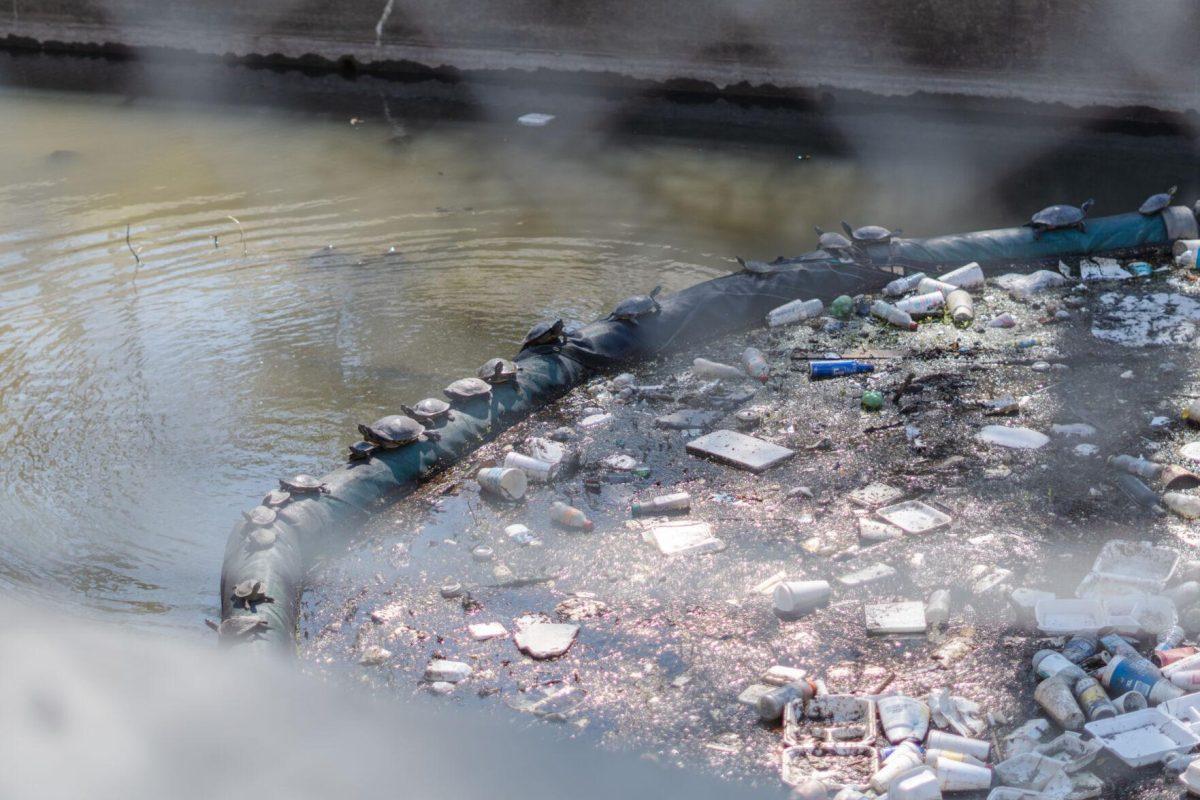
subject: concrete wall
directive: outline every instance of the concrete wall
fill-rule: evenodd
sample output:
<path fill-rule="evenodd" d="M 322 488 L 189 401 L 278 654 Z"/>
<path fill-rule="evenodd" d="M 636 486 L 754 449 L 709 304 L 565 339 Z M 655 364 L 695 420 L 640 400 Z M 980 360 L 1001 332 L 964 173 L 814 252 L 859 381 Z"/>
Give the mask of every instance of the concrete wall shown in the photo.
<path fill-rule="evenodd" d="M 697 0 L 199 0 L 10 0 L 11 8 L 0 11 L 0 34 L 36 41 L 176 48 L 210 54 L 279 55 L 293 60 L 312 54 L 334 61 L 346 55 L 379 71 L 447 67 L 462 71 L 551 70 L 567 82 L 688 80 L 750 94 L 770 86 L 806 91 L 864 90 L 889 95 L 928 92 L 1105 106 L 1145 105 L 1167 110 L 1200 111 L 1196 58 L 1200 43 L 1200 4 L 1185 0 Z"/>

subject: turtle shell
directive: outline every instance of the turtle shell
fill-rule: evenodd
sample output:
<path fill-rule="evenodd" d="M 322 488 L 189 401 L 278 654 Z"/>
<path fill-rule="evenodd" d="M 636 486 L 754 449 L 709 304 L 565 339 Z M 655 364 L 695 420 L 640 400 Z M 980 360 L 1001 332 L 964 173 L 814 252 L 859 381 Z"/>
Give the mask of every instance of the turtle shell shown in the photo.
<path fill-rule="evenodd" d="M 865 241 L 883 241 L 889 239 L 893 235 L 891 230 L 881 226 L 869 225 L 858 228 L 853 231 L 853 235 L 856 240 Z"/>
<path fill-rule="evenodd" d="M 277 535 L 274 529 L 270 528 L 266 528 L 256 527 L 251 530 L 247 537 L 250 546 L 255 549 L 266 549 L 272 547 L 276 541 Z"/>
<path fill-rule="evenodd" d="M 259 505 L 247 512 L 243 512 L 243 516 L 251 525 L 263 527 L 268 526 L 275 522 L 276 518 L 276 512 L 271 508 L 265 505 Z"/>
<path fill-rule="evenodd" d="M 776 272 L 780 269 L 777 266 L 760 260 L 745 260 L 737 256 L 737 261 L 745 272 L 753 274 L 768 274 Z"/>
<path fill-rule="evenodd" d="M 298 474 L 289 478 L 281 479 L 279 482 L 281 490 L 299 494 L 323 492 L 327 490 L 326 485 L 317 478 L 308 474 Z"/>
<path fill-rule="evenodd" d="M 491 385 L 485 381 L 475 377 L 470 377 L 454 381 L 442 391 L 452 399 L 467 399 L 486 395 L 491 392 Z"/>
<path fill-rule="evenodd" d="M 1045 208 L 1033 215 L 1031 221 L 1036 225 L 1053 228 L 1076 224 L 1084 219 L 1084 213 L 1078 207 L 1067 205 L 1054 205 Z"/>
<path fill-rule="evenodd" d="M 616 319 L 632 319 L 655 312 L 660 308 L 655 296 L 661 291 L 661 286 L 657 286 L 648 295 L 638 295 L 625 299 L 617 305 L 611 315 Z"/>
<path fill-rule="evenodd" d="M 221 622 L 217 629 L 219 636 L 223 639 L 240 639 L 245 638 L 264 630 L 268 627 L 268 621 L 260 615 L 240 615 L 231 617 Z"/>
<path fill-rule="evenodd" d="M 416 404 L 412 409 L 420 418 L 429 419 L 436 419 L 446 415 L 450 410 L 450 405 L 446 402 L 438 398 L 426 398 Z"/>
<path fill-rule="evenodd" d="M 348 446 L 350 460 L 364 460 L 370 458 L 377 448 L 377 445 L 367 441 L 359 441 Z"/>
<path fill-rule="evenodd" d="M 1167 192 L 1156 194 L 1147 198 L 1139 208 L 1139 212 L 1144 215 L 1151 215 L 1160 212 L 1169 206 L 1177 190 L 1177 186 L 1172 186 Z"/>
<path fill-rule="evenodd" d="M 559 318 L 551 321 L 542 321 L 537 323 L 528 331 L 522 344 L 522 348 L 555 342 L 562 338 L 564 326 L 563 320 Z"/>
<path fill-rule="evenodd" d="M 514 362 L 501 358 L 491 358 L 477 370 L 477 377 L 492 384 L 504 383 L 516 377 L 517 368 Z"/>
<path fill-rule="evenodd" d="M 388 415 L 377 420 L 369 426 L 359 424 L 359 430 L 366 440 L 385 447 L 395 447 L 411 443 L 417 440 L 425 430 L 421 423 L 405 415 Z"/>
<path fill-rule="evenodd" d="M 814 226 L 818 236 L 818 248 L 829 251 L 835 251 L 851 249 L 853 245 L 852 241 L 843 234 L 832 231 L 825 231 L 819 227 Z"/>
<path fill-rule="evenodd" d="M 291 493 L 285 489 L 271 490 L 265 495 L 262 501 L 262 505 L 270 507 L 278 507 L 287 503 L 291 498 Z"/>
<path fill-rule="evenodd" d="M 247 579 L 236 584 L 233 590 L 233 594 L 235 598 L 245 600 L 261 595 L 263 587 L 262 581 L 255 579 Z"/>

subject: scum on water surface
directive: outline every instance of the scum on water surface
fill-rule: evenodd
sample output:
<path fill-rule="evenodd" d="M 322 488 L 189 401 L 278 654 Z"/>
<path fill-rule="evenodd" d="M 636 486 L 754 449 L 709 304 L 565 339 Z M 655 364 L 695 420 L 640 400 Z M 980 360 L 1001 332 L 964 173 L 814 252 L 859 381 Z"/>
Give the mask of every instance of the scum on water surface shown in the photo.
<path fill-rule="evenodd" d="M 828 320 L 754 333 L 636 369 L 636 384 L 661 387 L 621 400 L 608 376 L 598 378 L 508 432 L 421 489 L 348 545 L 336 544 L 320 559 L 305 601 L 301 649 L 310 669 L 359 679 L 382 691 L 416 693 L 431 657 L 466 661 L 474 674 L 440 702 L 528 709 L 539 697 L 557 693 L 549 717 L 599 744 L 769 787 L 777 787 L 781 734 L 736 700 L 739 693 L 773 663 L 802 667 L 833 691 L 867 692 L 894 674 L 890 687 L 917 697 L 942 686 L 977 701 L 1001 720 L 991 731 L 998 736 L 1034 714 L 1029 659 L 1045 642 L 1007 595 L 1021 585 L 1069 596 L 1104 542 L 1114 538 L 1158 540 L 1186 551 L 1199 539 L 1190 523 L 1144 511 L 1115 488 L 1106 455 L 1137 453 L 1187 465 L 1177 448 L 1190 438 L 1178 408 L 1200 392 L 1190 379 L 1197 359 L 1188 309 L 1200 296 L 1191 273 L 1171 277 L 1053 289 L 1019 302 L 990 282 L 975 294 L 976 322 L 963 330 L 937 319 L 908 334 L 856 316 L 835 331 Z M 522 504 L 496 504 L 480 494 L 471 476 L 533 436 L 576 423 L 601 408 L 614 416 L 605 427 L 576 431 L 579 468 L 549 485 L 534 484 Z M 712 429 L 738 427 L 737 410 L 757 412 L 753 435 L 797 450 L 795 457 L 758 476 L 690 456 L 683 448 L 696 432 L 660 429 L 654 419 L 681 408 L 718 410 Z M 947 512 L 953 520 L 945 530 L 873 544 L 859 540 L 857 518 L 865 512 L 846 500 L 850 491 L 881 481 Z M 725 547 L 718 552 L 665 557 L 640 535 L 662 519 L 630 519 L 630 502 L 683 490 L 693 497 L 688 519 L 708 522 Z M 952 590 L 949 627 L 922 637 L 867 637 L 863 623 L 864 602 L 923 600 L 938 587 Z M 831 604 L 797 621 L 780 621 L 755 586 L 780 573 L 790 578 L 828 579 L 835 586 Z M 773 372 L 764 386 L 712 387 L 687 371 L 696 355 L 735 364 L 748 344 L 763 350 Z M 559 659 L 536 661 L 516 650 L 511 634 L 531 617 L 580 625 L 574 646 Z M 1169 294 L 1183 312 L 1169 345 L 1133 347 L 1143 339 L 1113 334 L 1122 324 L 1138 328 L 1141 299 Z M 806 359 L 830 353 L 873 357 L 874 374 L 810 383 Z M 1036 451 L 993 447 L 974 438 L 988 424 L 1021 425 L 1047 433 L 1051 443 Z M 555 499 L 578 505 L 596 524 L 592 534 L 560 530 L 548 518 Z M 1178 793 L 1153 770 L 1109 784 L 1121 796 Z M 880 562 L 895 567 L 896 575 L 864 586 L 845 587 L 836 578 Z M 605 469 L 602 459 L 624 453 L 651 470 L 647 478 Z M 1018 417 L 988 417 L 983 404 L 1007 394 L 1022 400 Z M 501 622 L 509 636 L 477 642 L 467 633 L 468 624 Z M 514 522 L 528 525 L 540 546 L 511 542 L 503 531 Z M 862 411 L 858 398 L 870 387 L 887 398 L 880 412 Z M 364 650 L 381 647 L 389 653 L 380 665 L 359 665 Z M 1012 329 L 988 327 L 986 321 L 1008 311 L 1018 322 Z M 461 583 L 464 595 L 447 599 L 438 589 L 448 583 Z M 493 549 L 494 560 L 472 558 L 479 544 Z"/>

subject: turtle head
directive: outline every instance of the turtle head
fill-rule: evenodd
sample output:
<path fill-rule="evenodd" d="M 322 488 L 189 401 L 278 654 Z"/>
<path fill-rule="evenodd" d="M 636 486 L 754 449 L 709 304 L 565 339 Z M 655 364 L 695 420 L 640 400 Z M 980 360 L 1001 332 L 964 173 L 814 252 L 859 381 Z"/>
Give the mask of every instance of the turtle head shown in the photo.
<path fill-rule="evenodd" d="M 503 361 L 498 359 L 496 362 L 495 367 L 493 373 L 494 378 L 498 379 L 502 376 L 504 365 Z"/>
<path fill-rule="evenodd" d="M 357 429 L 365 440 L 370 441 L 374 441 L 374 435 L 371 429 L 366 424 L 358 424 Z"/>
<path fill-rule="evenodd" d="M 1167 192 L 1168 197 L 1173 198 L 1177 192 L 1178 188 L 1177 185 L 1172 185 Z"/>
<path fill-rule="evenodd" d="M 414 419 L 418 419 L 418 415 L 413 408 L 404 404 L 400 404 L 400 408 L 403 413 L 407 416 Z M 361 431 L 361 425 L 360 427 L 360 433 Z"/>
<path fill-rule="evenodd" d="M 441 435 L 439 432 L 432 430 L 425 430 L 423 434 L 426 439 L 433 442 L 437 442 L 441 440 Z"/>
<path fill-rule="evenodd" d="M 563 318 L 556 318 L 550 329 L 553 334 L 560 335 L 564 332 L 565 324 Z"/>
<path fill-rule="evenodd" d="M 1094 204 L 1094 199 L 1090 198 L 1088 200 L 1081 204 L 1080 209 L 1085 215 Z"/>
<path fill-rule="evenodd" d="M 814 230 L 819 237 L 824 235 L 825 231 L 819 226 L 814 225 Z"/>
<path fill-rule="evenodd" d="M 743 258 L 739 256 L 735 256 L 736 261 L 744 270 L 746 267 L 746 263 Z"/>
<path fill-rule="evenodd" d="M 854 234 L 853 228 L 845 220 L 841 220 L 841 225 L 844 231 L 848 237 L 853 238 Z"/>
<path fill-rule="evenodd" d="M 649 292 L 649 297 L 653 299 L 660 293 L 663 287 L 661 285 L 657 285 Z"/>

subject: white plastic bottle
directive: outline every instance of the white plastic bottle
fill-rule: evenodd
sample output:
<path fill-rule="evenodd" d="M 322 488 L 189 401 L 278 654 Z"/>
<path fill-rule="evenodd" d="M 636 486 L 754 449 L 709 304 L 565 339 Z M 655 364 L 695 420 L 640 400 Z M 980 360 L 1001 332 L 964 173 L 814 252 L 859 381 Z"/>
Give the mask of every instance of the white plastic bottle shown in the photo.
<path fill-rule="evenodd" d="M 694 358 L 692 371 L 694 375 L 701 378 L 721 380 L 733 380 L 738 381 L 745 380 L 746 375 L 742 370 L 735 367 L 701 358 Z"/>
<path fill-rule="evenodd" d="M 824 309 L 824 304 L 818 297 L 808 300 L 796 300 L 771 310 L 767 316 L 767 323 L 770 328 L 794 323 L 820 316 Z"/>
<path fill-rule="evenodd" d="M 986 282 L 983 272 L 978 262 L 972 262 L 968 264 L 937 277 L 939 281 L 964 289 L 971 289 L 981 286 Z"/>
<path fill-rule="evenodd" d="M 917 291 L 922 294 L 936 291 L 941 292 L 944 296 L 958 288 L 958 287 L 933 278 L 926 277 L 920 281 L 917 287 Z"/>
<path fill-rule="evenodd" d="M 925 294 L 919 294 L 912 297 L 899 300 L 895 303 L 895 307 L 913 316 L 922 316 L 932 314 L 940 310 L 946 303 L 946 297 L 940 292 L 935 291 Z"/>
<path fill-rule="evenodd" d="M 649 501 L 640 503 L 636 502 L 631 504 L 632 514 L 636 516 L 660 514 L 675 511 L 684 511 L 690 509 L 691 495 L 686 492 L 679 492 L 655 497 Z"/>
<path fill-rule="evenodd" d="M 917 287 L 921 280 L 927 277 L 924 272 L 919 272 L 892 281 L 884 287 L 883 292 L 885 296 L 897 297 L 907 293 Z"/>
<path fill-rule="evenodd" d="M 891 304 L 881 300 L 876 300 L 870 308 L 873 315 L 886 321 L 894 326 L 910 330 L 917 330 L 917 325 L 910 315 Z"/>

